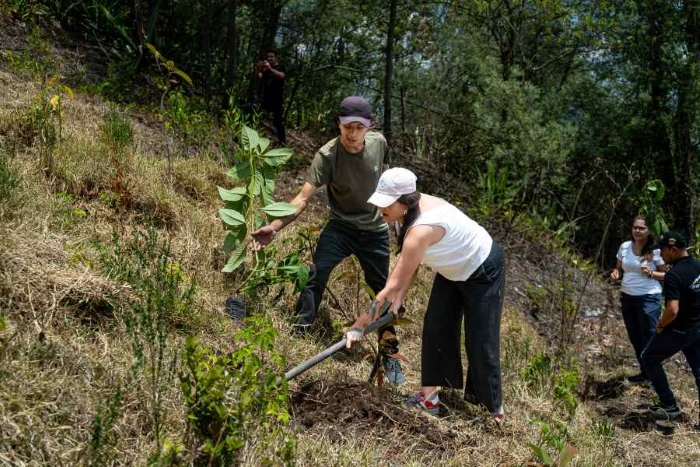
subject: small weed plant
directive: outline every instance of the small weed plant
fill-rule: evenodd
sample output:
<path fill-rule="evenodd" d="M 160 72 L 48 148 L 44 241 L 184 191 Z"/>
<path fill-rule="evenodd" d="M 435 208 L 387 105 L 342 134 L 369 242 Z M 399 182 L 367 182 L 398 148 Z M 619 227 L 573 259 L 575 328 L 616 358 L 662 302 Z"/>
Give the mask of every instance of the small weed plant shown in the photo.
<path fill-rule="evenodd" d="M 538 425 L 540 429 L 539 438 L 537 443 L 527 443 L 533 453 L 533 460 L 546 467 L 566 467 L 574 458 L 579 451 L 568 443 L 568 428 L 566 424 L 556 421 L 549 422 L 544 420 L 535 419 L 530 422 L 534 425 Z"/>
<path fill-rule="evenodd" d="M 192 87 L 192 79 L 183 71 L 176 66 L 172 60 L 168 60 L 151 44 L 147 42 L 146 46 L 153 56 L 159 73 L 155 78 L 155 82 L 158 88 L 161 92 L 160 103 L 160 117 L 164 123 L 166 139 L 166 151 L 168 176 L 172 177 L 172 140 L 175 124 L 182 119 L 182 113 L 181 109 L 184 105 L 181 93 L 176 92 L 174 96 L 170 94 L 172 93 L 180 83 L 180 79 Z"/>
<path fill-rule="evenodd" d="M 62 137 L 62 127 L 63 123 L 62 106 L 65 98 L 74 99 L 74 94 L 71 88 L 60 83 L 60 78 L 56 75 L 47 79 L 43 88 L 32 104 L 28 117 L 38 139 L 39 161 L 47 177 L 53 174 L 54 153 L 60 145 Z"/>
<path fill-rule="evenodd" d="M 606 418 L 600 419 L 593 420 L 592 427 L 593 432 L 599 437 L 603 439 L 610 439 L 614 437 L 615 433 L 615 424 L 610 420 Z"/>
<path fill-rule="evenodd" d="M 163 395 L 173 384 L 177 370 L 177 353 L 170 348 L 173 328 L 186 328 L 195 323 L 196 319 L 190 315 L 196 288 L 195 284 L 171 256 L 169 242 L 160 239 L 156 231 L 152 228 L 144 231 L 136 231 L 132 239 L 125 242 L 115 233 L 109 246 L 98 245 L 101 266 L 107 275 L 116 281 L 125 282 L 134 293 L 122 310 L 121 314 L 134 358 L 130 374 L 126 384 L 136 390 L 149 418 L 151 434 L 157 443 L 156 458 L 162 453 L 161 436 L 163 428 L 162 405 Z M 109 439 L 109 423 L 116 416 L 113 407 L 118 407 L 118 391 L 98 413 L 93 424 L 93 439 Z M 98 452 L 110 452 L 103 444 Z"/>
<path fill-rule="evenodd" d="M 568 368 L 560 370 L 556 375 L 554 381 L 554 392 L 555 398 L 563 407 L 570 418 L 574 416 L 579 404 L 578 390 L 580 379 L 577 364 L 571 364 Z"/>
<path fill-rule="evenodd" d="M 200 452 L 207 465 L 236 465 L 239 451 L 247 445 L 255 445 L 261 465 L 289 464 L 293 459 L 295 440 L 287 428 L 290 420 L 288 393 L 283 373 L 285 366 L 283 357 L 274 351 L 275 331 L 265 317 L 251 317 L 248 326 L 243 328 L 236 334 L 235 339 L 241 346 L 230 355 L 218 355 L 200 345 L 192 338 L 188 338 L 185 346 L 183 371 L 180 377 L 182 390 L 185 401 L 193 451 Z"/>
<path fill-rule="evenodd" d="M 578 391 L 580 380 L 578 366 L 574 360 L 565 365 L 557 364 L 552 357 L 545 353 L 539 353 L 532 357 L 521 373 L 521 377 L 526 384 L 540 394 L 545 395 L 551 391 L 555 399 L 561 406 L 569 417 L 573 417 L 579 404 Z"/>
<path fill-rule="evenodd" d="M 538 353 L 531 358 L 527 366 L 522 371 L 522 379 L 530 385 L 537 385 L 542 387 L 548 384 L 551 378 L 553 372 L 552 363 L 552 359 L 547 353 Z"/>
<path fill-rule="evenodd" d="M 83 209 L 75 205 L 76 201 L 76 196 L 72 194 L 64 192 L 58 192 L 54 197 L 54 201 L 53 205 L 56 213 L 56 218 L 61 228 L 67 228 L 79 226 L 87 217 L 87 212 Z"/>
<path fill-rule="evenodd" d="M 125 173 L 129 165 L 130 159 L 130 154 L 129 149 L 133 139 L 133 130 L 127 117 L 117 108 L 112 106 L 107 113 L 104 120 L 100 126 L 100 130 L 109 150 L 110 161 L 114 172 L 111 187 L 112 194 L 108 195 L 103 192 L 100 193 L 101 201 L 104 196 L 111 196 L 107 203 L 113 207 L 121 206 L 121 202 L 128 194 L 128 187 L 125 186 Z"/>

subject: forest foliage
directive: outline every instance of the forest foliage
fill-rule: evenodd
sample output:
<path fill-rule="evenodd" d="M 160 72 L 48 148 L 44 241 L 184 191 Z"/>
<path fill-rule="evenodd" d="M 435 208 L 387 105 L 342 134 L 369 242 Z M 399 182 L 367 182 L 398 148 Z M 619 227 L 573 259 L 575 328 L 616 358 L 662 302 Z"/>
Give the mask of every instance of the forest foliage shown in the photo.
<path fill-rule="evenodd" d="M 332 135 L 335 109 L 342 96 L 355 93 L 369 97 L 376 110 L 376 120 L 399 153 L 410 159 L 425 159 L 476 187 L 490 169 L 508 185 L 507 208 L 534 214 L 547 228 L 564 233 L 585 253 L 594 256 L 609 218 L 617 220 L 605 245 L 608 252 L 627 234 L 628 220 L 642 208 L 648 182 L 657 180 L 667 188 L 660 206 L 667 224 L 695 236 L 697 148 L 700 50 L 699 1 L 627 0 L 525 0 L 451 0 L 405 4 L 400 2 L 303 0 L 151 0 L 121 1 L 9 0 L 5 9 L 17 18 L 36 23 L 58 22 L 65 31 L 98 47 L 105 56 L 106 76 L 98 90 L 116 100 L 148 102 L 155 88 L 142 85 L 158 71 L 148 50 L 149 43 L 181 68 L 194 83 L 177 91 L 187 99 L 190 111 L 216 115 L 231 102 L 241 105 L 257 93 L 253 64 L 269 49 L 276 49 L 287 70 L 285 117 L 290 127 Z M 467 202 L 475 193 L 464 193 Z"/>

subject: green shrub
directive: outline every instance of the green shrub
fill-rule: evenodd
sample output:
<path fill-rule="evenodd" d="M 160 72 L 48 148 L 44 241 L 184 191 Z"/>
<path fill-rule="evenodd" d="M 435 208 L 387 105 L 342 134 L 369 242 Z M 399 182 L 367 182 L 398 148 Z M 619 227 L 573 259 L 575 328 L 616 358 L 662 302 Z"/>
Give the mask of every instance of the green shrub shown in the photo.
<path fill-rule="evenodd" d="M 253 444 L 259 452 L 260 465 L 275 465 L 281 461 L 288 464 L 293 458 L 295 440 L 288 432 L 287 426 L 289 421 L 287 385 L 283 375 L 285 366 L 283 357 L 274 351 L 275 330 L 265 318 L 254 317 L 249 319 L 250 326 L 241 329 L 235 336 L 235 341 L 240 343 L 239 349 L 229 355 L 217 355 L 210 350 L 202 347 L 192 338 L 188 338 L 184 351 L 184 367 L 180 379 L 186 406 L 189 429 L 193 436 L 193 451 L 201 452 L 207 465 L 234 465 L 240 450 Z"/>
<path fill-rule="evenodd" d="M 115 231 L 109 244 L 98 243 L 99 262 L 103 271 L 112 279 L 130 284 L 138 293 L 138 298 L 130 304 L 136 318 L 143 320 L 143 324 L 149 328 L 146 332 L 153 334 L 161 331 L 155 328 L 151 329 L 153 325 L 177 328 L 189 328 L 198 324 L 198 317 L 190 311 L 196 290 L 196 286 L 193 280 L 171 256 L 169 241 L 160 239 L 157 231 L 152 227 L 145 230 L 138 230 L 125 242 Z"/>
<path fill-rule="evenodd" d="M 149 418 L 151 434 L 157 443 L 156 458 L 160 457 L 162 451 L 161 440 L 163 425 L 162 407 L 163 393 L 171 388 L 176 372 L 177 354 L 170 349 L 173 328 L 188 328 L 199 321 L 191 312 L 196 289 L 195 284 L 170 255 L 170 243 L 160 239 L 154 228 L 143 231 L 139 229 L 126 243 L 115 233 L 108 246 L 98 243 L 99 262 L 103 271 L 112 279 L 129 284 L 134 294 L 122 308 L 121 314 L 134 358 L 131 371 L 125 384 L 138 394 L 138 398 Z M 108 432 L 103 428 L 96 432 L 97 427 L 107 426 L 115 418 L 114 414 L 120 400 L 118 392 L 112 400 L 107 402 L 107 410 L 98 412 L 93 423 L 93 439 L 100 433 L 103 440 Z"/>
<path fill-rule="evenodd" d="M 563 369 L 556 375 L 554 383 L 554 394 L 558 402 L 562 403 L 566 411 L 570 417 L 573 417 L 579 404 L 578 395 L 578 388 L 580 380 L 577 366 L 573 365 L 567 369 Z"/>
<path fill-rule="evenodd" d="M 536 384 L 545 385 L 550 381 L 553 371 L 551 357 L 545 353 L 538 353 L 530 359 L 529 363 L 522 371 L 521 375 L 524 381 L 529 384 Z"/>
<path fill-rule="evenodd" d="M 544 395 L 553 392 L 554 399 L 563 406 L 567 414 L 572 418 L 579 404 L 578 395 L 578 388 L 580 380 L 578 368 L 575 362 L 569 362 L 565 365 L 560 362 L 555 362 L 552 357 L 545 353 L 539 353 L 531 358 L 528 364 L 521 372 L 521 377 L 528 386 L 534 387 Z"/>
<path fill-rule="evenodd" d="M 540 429 L 539 438 L 537 443 L 528 443 L 533 455 L 535 461 L 546 467 L 566 467 L 577 454 L 578 450 L 572 446 L 567 442 L 569 437 L 567 424 L 557 421 L 548 422 L 544 420 L 534 419 L 531 424 L 538 425 Z"/>
<path fill-rule="evenodd" d="M 43 35 L 39 27 L 34 26 L 31 30 L 27 37 L 27 45 L 21 55 L 10 51 L 5 51 L 3 54 L 7 61 L 17 74 L 21 74 L 26 73 L 31 76 L 40 79 L 58 73 L 59 69 L 58 61 L 53 60 L 50 56 L 51 44 L 47 38 Z"/>

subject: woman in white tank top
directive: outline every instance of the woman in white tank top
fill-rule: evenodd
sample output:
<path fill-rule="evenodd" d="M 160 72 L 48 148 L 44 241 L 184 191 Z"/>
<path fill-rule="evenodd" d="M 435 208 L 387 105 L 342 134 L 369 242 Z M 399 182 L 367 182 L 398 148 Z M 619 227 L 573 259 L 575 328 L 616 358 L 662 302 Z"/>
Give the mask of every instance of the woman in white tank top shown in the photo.
<path fill-rule="evenodd" d="M 377 294 L 378 310 L 385 301 L 391 302 L 391 311 L 396 314 L 403 303 L 418 266 L 422 263 L 434 270 L 436 274 L 424 320 L 421 359 L 421 391 L 407 400 L 407 404 L 435 415 L 439 412 L 439 387 L 465 388 L 464 397 L 468 402 L 485 406 L 499 425 L 504 417 L 501 397 L 500 346 L 500 326 L 505 280 L 503 256 L 499 247 L 484 228 L 447 201 L 416 191 L 416 176 L 407 169 L 394 168 L 386 171 L 380 178 L 377 189 L 368 202 L 379 207 L 386 223 L 396 222 L 401 226 L 398 236 L 400 257 L 383 290 Z M 379 317 L 364 313 L 346 334 L 348 346 L 361 338 L 364 327 Z M 469 364 L 465 382 L 461 359 L 460 342 L 462 322 L 465 334 L 465 346 Z"/>

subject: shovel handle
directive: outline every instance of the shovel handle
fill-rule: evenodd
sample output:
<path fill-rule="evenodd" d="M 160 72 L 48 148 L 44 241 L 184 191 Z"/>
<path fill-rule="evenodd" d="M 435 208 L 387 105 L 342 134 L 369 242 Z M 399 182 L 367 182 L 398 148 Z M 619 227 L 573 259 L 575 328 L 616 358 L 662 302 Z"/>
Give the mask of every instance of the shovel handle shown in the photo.
<path fill-rule="evenodd" d="M 339 342 L 324 350 L 315 356 L 288 371 L 285 375 L 285 379 L 288 381 L 309 369 L 327 358 L 344 347 L 346 344 L 346 338 L 344 337 Z M 363 332 L 363 336 L 390 323 L 394 320 L 394 316 L 391 312 L 387 312 L 376 321 L 367 326 Z"/>

